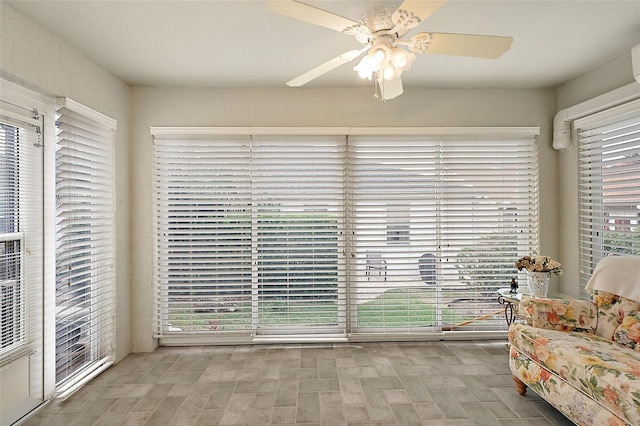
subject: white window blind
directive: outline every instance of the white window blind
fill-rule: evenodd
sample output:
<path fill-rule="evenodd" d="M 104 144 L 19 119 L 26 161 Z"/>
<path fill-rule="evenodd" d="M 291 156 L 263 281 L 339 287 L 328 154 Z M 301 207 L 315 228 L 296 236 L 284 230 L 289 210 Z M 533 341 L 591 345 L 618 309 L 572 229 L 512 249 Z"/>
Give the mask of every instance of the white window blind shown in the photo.
<path fill-rule="evenodd" d="M 579 214 L 580 234 L 580 277 L 583 289 L 591 275 L 596 264 L 601 258 L 611 255 L 640 255 L 640 99 L 575 121 L 574 126 L 578 134 L 579 142 L 579 190 L 580 210 Z"/>
<path fill-rule="evenodd" d="M 345 333 L 343 245 L 344 214 L 343 203 L 343 181 L 344 139 L 330 136 L 286 137 L 254 136 L 252 178 L 255 206 L 254 215 L 257 258 L 257 319 L 256 328 L 258 333 L 292 334 Z"/>
<path fill-rule="evenodd" d="M 42 301 L 43 240 L 42 219 L 43 198 L 42 187 L 42 161 L 41 116 L 33 119 L 33 114 L 23 114 L 9 104 L 3 104 L 0 113 L 0 314 L 0 367 L 20 355 L 41 348 L 41 314 L 40 305 Z"/>
<path fill-rule="evenodd" d="M 245 333 L 251 330 L 252 316 L 252 255 L 251 145 L 249 137 L 210 136 L 199 138 L 154 137 L 154 177 L 156 220 L 156 279 L 159 334 L 166 335 L 178 333 L 195 334 L 206 332 Z"/>
<path fill-rule="evenodd" d="M 158 335 L 164 343 L 223 341 L 237 334 L 253 339 L 356 336 L 475 330 L 505 330 L 504 308 L 497 304 L 495 290 L 518 276 L 514 260 L 538 249 L 538 164 L 534 130 L 459 130 L 438 131 L 438 136 L 412 133 L 381 136 L 370 130 L 347 136 L 329 136 L 327 131 L 302 136 L 270 129 L 257 134 L 196 129 L 152 129 L 154 144 L 157 258 L 156 272 Z"/>
<path fill-rule="evenodd" d="M 537 147 L 531 135 L 498 139 L 471 137 L 383 137 L 359 136 L 350 138 L 350 168 L 356 266 L 350 273 L 352 332 L 406 333 L 423 331 L 496 329 L 503 325 L 495 299 L 495 289 L 506 286 L 516 274 L 514 260 L 538 248 L 538 220 L 537 203 L 538 183 Z M 389 224 L 394 224 L 395 233 L 389 234 Z M 399 232 L 398 223 L 405 223 Z"/>
<path fill-rule="evenodd" d="M 431 143 L 425 143 L 421 137 L 393 136 L 351 136 L 349 140 L 349 159 L 350 195 L 353 215 L 352 249 L 355 255 L 350 274 L 350 315 L 352 319 L 353 332 L 401 332 L 416 331 L 436 325 L 436 305 L 423 300 L 425 293 L 436 289 L 437 222 L 438 202 L 438 145 Z M 438 303 L 434 292 L 432 301 Z"/>
<path fill-rule="evenodd" d="M 115 121 L 69 99 L 60 99 L 56 126 L 56 380 L 58 393 L 64 394 L 80 384 L 93 372 L 112 362 L 115 352 L 114 317 L 115 307 L 114 234 L 114 171 L 113 152 Z"/>

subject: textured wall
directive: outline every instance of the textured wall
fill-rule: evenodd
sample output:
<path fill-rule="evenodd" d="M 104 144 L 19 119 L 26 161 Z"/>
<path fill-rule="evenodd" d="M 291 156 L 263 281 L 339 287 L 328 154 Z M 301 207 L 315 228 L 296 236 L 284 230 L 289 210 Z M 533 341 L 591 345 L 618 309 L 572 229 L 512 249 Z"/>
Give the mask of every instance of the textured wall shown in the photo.
<path fill-rule="evenodd" d="M 600 67 L 585 73 L 579 77 L 569 81 L 560 86 L 557 91 L 558 97 L 558 110 L 564 109 L 618 88 L 630 83 L 634 81 L 631 57 L 630 52 Z"/>
<path fill-rule="evenodd" d="M 115 150 L 116 172 L 116 304 L 116 330 L 117 358 L 121 359 L 131 351 L 131 305 L 129 271 L 130 251 L 129 218 L 129 121 L 130 87 L 105 71 L 61 40 L 28 19 L 0 0 L 0 77 L 49 96 L 63 96 L 71 98 L 117 120 L 118 124 Z"/>
<path fill-rule="evenodd" d="M 157 345 L 152 336 L 154 322 L 152 206 L 152 142 L 149 130 L 151 126 L 408 126 L 537 126 L 541 128 L 540 145 L 542 226 L 542 247 L 545 253 L 556 256 L 556 162 L 557 153 L 551 149 L 551 123 L 555 110 L 556 101 L 555 90 L 502 90 L 410 89 L 397 99 L 383 103 L 373 98 L 371 88 L 353 89 L 248 89 L 164 88 L 134 87 L 132 91 L 132 137 L 131 142 L 132 182 L 132 286 L 134 317 L 132 351 L 150 351 Z"/>

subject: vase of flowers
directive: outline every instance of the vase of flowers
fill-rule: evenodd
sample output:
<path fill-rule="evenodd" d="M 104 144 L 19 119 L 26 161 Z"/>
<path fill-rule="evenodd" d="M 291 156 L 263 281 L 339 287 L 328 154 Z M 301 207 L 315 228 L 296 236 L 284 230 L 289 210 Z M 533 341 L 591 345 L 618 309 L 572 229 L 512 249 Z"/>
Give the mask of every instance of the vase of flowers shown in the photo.
<path fill-rule="evenodd" d="M 519 272 L 524 269 L 527 274 L 530 294 L 535 297 L 547 297 L 551 273 L 558 275 L 562 274 L 561 264 L 548 256 L 524 256 L 514 263 Z"/>

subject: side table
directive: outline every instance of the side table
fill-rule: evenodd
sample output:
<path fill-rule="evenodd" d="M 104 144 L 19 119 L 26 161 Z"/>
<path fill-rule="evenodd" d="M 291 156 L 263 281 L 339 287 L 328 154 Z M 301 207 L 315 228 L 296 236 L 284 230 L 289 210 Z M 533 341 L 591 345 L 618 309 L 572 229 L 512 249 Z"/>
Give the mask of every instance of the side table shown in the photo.
<path fill-rule="evenodd" d="M 497 290 L 498 298 L 498 303 L 505 306 L 504 311 L 505 319 L 509 327 L 515 320 L 518 311 L 518 307 L 523 295 L 522 293 L 512 293 L 510 288 L 501 288 Z"/>

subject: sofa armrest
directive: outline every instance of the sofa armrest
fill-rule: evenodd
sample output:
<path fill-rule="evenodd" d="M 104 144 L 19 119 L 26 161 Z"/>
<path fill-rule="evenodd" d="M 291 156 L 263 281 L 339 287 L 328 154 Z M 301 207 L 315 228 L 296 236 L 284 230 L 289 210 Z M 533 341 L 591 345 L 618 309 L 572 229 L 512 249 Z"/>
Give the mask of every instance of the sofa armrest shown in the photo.
<path fill-rule="evenodd" d="M 575 299 L 535 298 L 524 295 L 520 303 L 519 312 L 529 325 L 534 327 L 557 330 L 595 332 L 597 325 L 597 307 L 592 301 Z"/>

